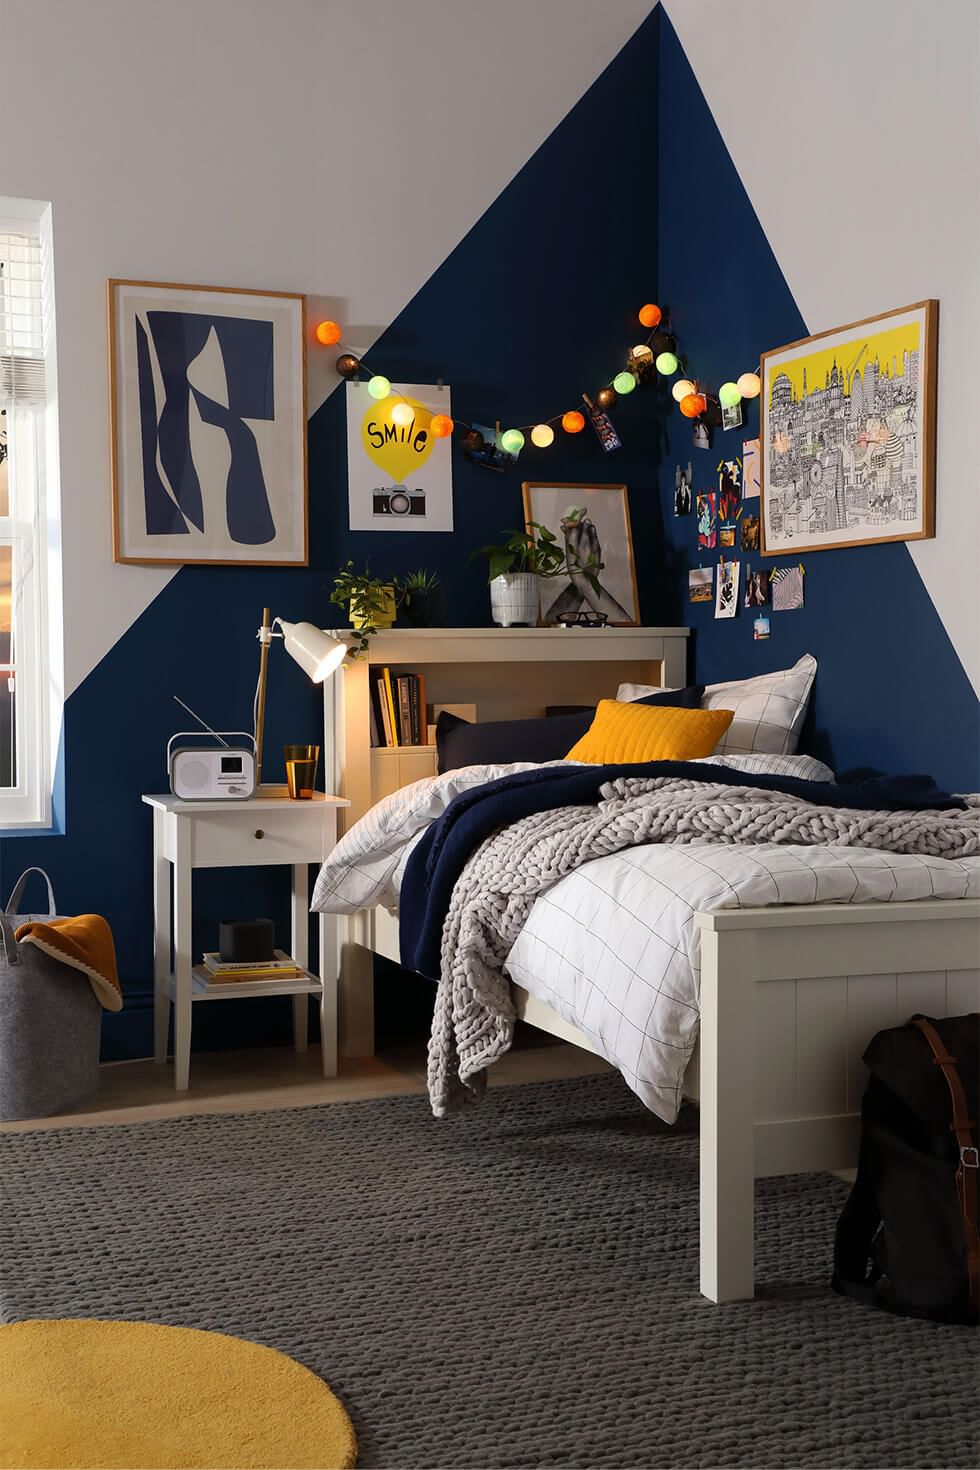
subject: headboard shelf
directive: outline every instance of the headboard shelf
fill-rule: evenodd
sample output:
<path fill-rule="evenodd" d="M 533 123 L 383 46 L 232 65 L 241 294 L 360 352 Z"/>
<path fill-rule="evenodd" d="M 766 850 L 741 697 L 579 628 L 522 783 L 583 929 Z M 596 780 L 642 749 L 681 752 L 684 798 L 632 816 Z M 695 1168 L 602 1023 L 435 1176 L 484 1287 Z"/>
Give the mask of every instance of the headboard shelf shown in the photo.
<path fill-rule="evenodd" d="M 390 629 L 373 635 L 366 655 L 345 667 L 341 676 L 325 683 L 325 771 L 332 790 L 352 801 L 345 820 L 348 827 L 378 799 L 408 782 L 435 772 L 435 752 L 433 747 L 407 747 L 384 753 L 370 747 L 369 668 L 386 665 L 393 671 L 424 674 L 427 704 L 476 704 L 480 721 L 542 716 L 548 705 L 596 703 L 602 697 L 614 697 L 619 683 L 628 681 L 676 687 L 686 684 L 688 628 L 620 627 L 593 629 L 537 628 Z M 356 646 L 356 634 L 343 634 L 351 646 Z"/>

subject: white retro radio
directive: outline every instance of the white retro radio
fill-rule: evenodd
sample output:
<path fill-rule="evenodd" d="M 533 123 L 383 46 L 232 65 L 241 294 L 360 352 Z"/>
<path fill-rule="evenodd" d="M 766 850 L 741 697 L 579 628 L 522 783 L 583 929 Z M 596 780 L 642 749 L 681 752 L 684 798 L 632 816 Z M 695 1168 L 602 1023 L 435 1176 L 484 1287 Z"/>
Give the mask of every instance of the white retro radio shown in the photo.
<path fill-rule="evenodd" d="M 198 741 L 202 738 L 195 732 L 178 732 L 171 737 L 167 747 L 167 759 L 171 790 L 175 796 L 188 801 L 244 800 L 254 795 L 256 786 L 256 750 L 254 736 L 246 732 L 232 731 L 222 733 L 213 730 L 193 711 L 175 696 L 177 700 L 204 728 L 219 743 L 219 747 L 204 747 L 198 744 L 177 747 L 176 742 L 184 739 Z M 248 741 L 250 748 L 231 746 L 230 740 Z"/>

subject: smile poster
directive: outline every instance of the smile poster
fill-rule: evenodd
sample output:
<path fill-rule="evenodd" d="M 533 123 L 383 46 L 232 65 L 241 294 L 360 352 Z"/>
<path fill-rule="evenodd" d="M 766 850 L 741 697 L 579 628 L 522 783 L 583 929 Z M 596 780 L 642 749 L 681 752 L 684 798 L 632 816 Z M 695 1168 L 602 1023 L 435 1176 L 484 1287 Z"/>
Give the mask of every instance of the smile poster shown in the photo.
<path fill-rule="evenodd" d="M 390 395 L 378 401 L 369 393 L 367 383 L 347 384 L 349 522 L 350 530 L 453 531 L 451 435 L 439 438 L 432 433 L 431 422 L 436 414 L 451 416 L 450 388 L 442 385 L 392 384 Z"/>

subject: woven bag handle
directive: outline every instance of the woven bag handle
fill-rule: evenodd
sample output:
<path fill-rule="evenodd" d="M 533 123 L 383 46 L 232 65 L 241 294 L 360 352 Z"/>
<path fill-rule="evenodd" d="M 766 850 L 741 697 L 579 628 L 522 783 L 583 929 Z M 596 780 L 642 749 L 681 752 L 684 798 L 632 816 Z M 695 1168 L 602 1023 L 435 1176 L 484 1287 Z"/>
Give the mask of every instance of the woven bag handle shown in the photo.
<path fill-rule="evenodd" d="M 32 873 L 38 873 L 44 880 L 47 886 L 48 906 L 47 918 L 53 918 L 56 914 L 56 909 L 53 889 L 49 876 L 42 868 L 32 867 L 24 871 L 15 884 L 10 896 L 5 910 L 5 914 L 16 914 L 28 879 Z"/>

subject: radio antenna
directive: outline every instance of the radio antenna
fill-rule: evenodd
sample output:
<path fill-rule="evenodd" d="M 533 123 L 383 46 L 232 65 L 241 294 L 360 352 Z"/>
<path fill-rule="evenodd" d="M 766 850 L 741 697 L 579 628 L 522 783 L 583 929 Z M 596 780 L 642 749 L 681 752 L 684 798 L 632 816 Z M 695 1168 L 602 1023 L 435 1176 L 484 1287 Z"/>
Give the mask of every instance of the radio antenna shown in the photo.
<path fill-rule="evenodd" d="M 230 748 L 229 743 L 181 699 L 174 694 L 173 699 L 186 711 L 209 733 L 220 742 L 220 744 L 226 748 Z"/>

